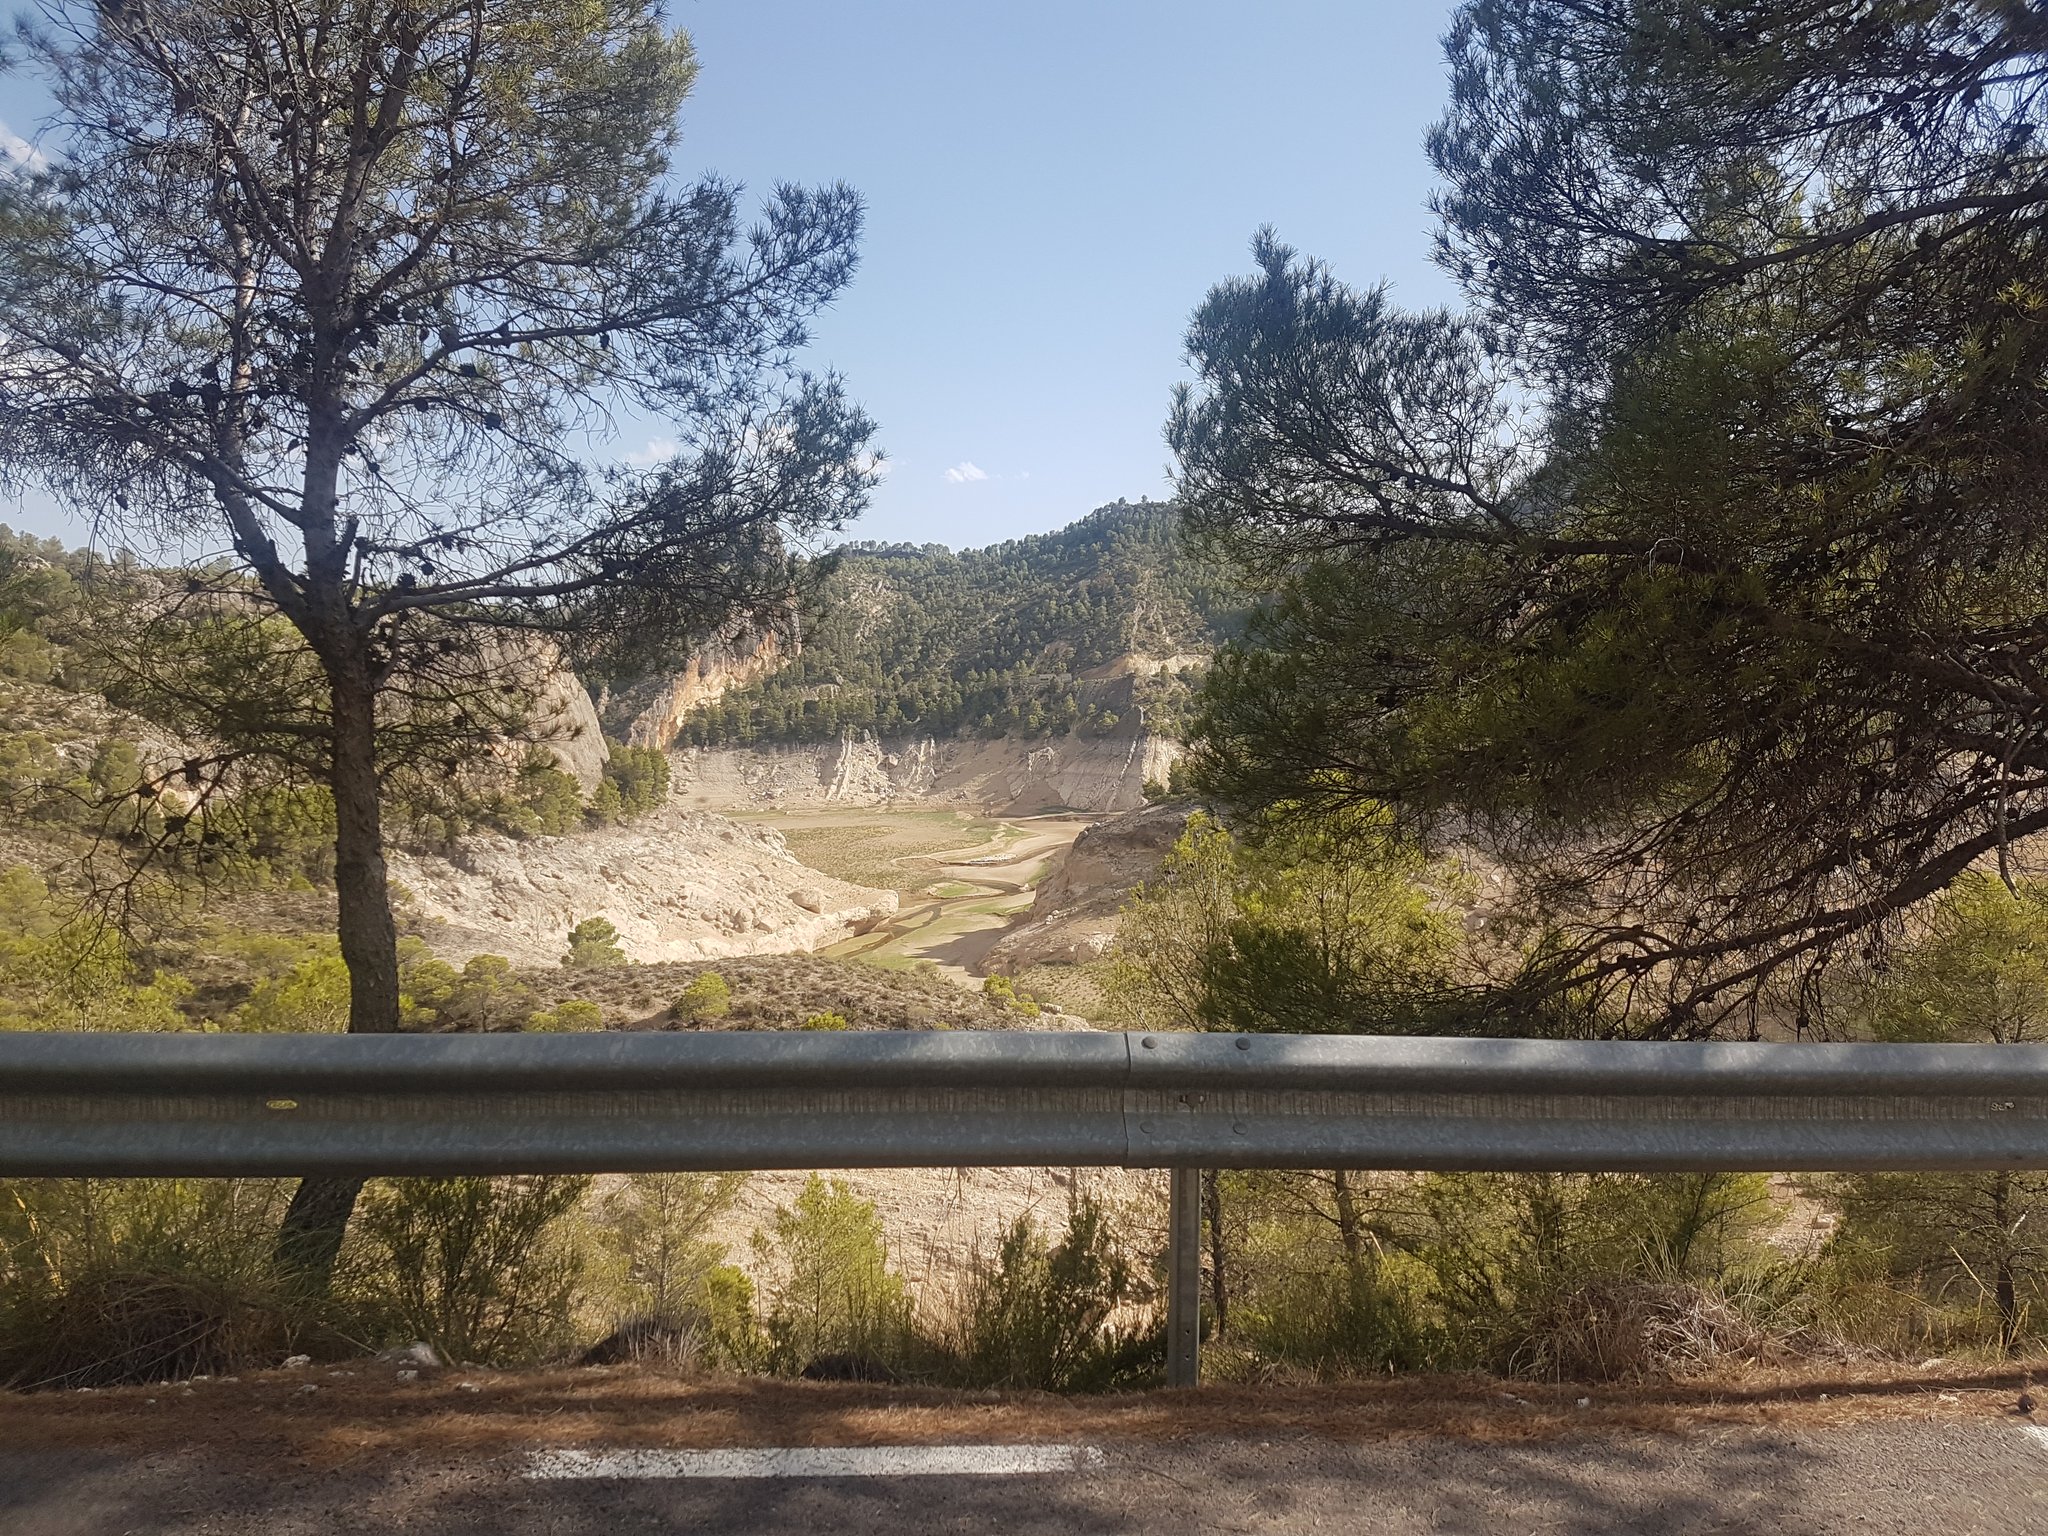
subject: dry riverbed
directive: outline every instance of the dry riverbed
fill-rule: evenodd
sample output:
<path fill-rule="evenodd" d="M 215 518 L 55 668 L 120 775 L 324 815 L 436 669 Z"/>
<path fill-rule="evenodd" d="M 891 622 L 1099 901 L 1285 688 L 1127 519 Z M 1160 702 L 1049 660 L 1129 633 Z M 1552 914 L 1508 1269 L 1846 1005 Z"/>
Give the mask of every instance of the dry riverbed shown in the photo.
<path fill-rule="evenodd" d="M 945 811 L 845 810 L 753 813 L 740 818 L 776 829 L 799 860 L 829 875 L 858 884 L 898 891 L 901 904 L 893 919 L 824 951 L 830 955 L 898 968 L 929 961 L 954 980 L 979 988 L 979 963 L 1016 916 L 1030 906 L 1033 887 L 1085 828 L 1102 817 L 1077 813 L 1008 818 Z"/>

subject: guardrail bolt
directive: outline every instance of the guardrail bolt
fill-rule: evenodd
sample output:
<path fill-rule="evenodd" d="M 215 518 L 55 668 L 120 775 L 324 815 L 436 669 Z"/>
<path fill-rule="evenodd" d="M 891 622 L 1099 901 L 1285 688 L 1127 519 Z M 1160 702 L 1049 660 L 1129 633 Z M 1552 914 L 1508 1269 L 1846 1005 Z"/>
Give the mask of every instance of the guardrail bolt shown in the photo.
<path fill-rule="evenodd" d="M 1143 1037 L 1141 1043 L 1143 1047 L 1148 1049 L 1155 1048 L 1157 1044 L 1156 1038 L 1152 1036 L 1148 1035 Z"/>

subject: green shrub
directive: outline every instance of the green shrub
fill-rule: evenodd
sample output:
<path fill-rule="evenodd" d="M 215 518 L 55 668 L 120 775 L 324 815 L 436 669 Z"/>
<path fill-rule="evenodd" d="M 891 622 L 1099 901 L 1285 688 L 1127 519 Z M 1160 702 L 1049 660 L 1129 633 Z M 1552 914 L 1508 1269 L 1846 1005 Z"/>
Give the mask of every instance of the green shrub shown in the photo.
<path fill-rule="evenodd" d="M 730 1209 L 748 1180 L 746 1173 L 643 1173 L 628 1176 L 604 1201 L 597 1215 L 598 1236 L 611 1266 L 610 1301 L 624 1328 L 651 1324 L 656 1333 L 687 1336 L 699 1362 L 745 1369 L 759 1362 L 764 1344 L 753 1311 L 753 1286 L 744 1273 L 725 1263 L 726 1249 L 706 1237 L 709 1224 Z"/>
<path fill-rule="evenodd" d="M 350 1009 L 350 974 L 339 953 L 325 953 L 302 960 L 283 975 L 262 980 L 236 1014 L 235 1027 L 252 1032 L 341 1032 L 347 1029 Z"/>
<path fill-rule="evenodd" d="M 537 1011 L 528 1018 L 524 1027 L 531 1032 L 585 1032 L 603 1029 L 603 1012 L 600 1006 L 588 1000 L 564 1000 L 550 1008 Z"/>
<path fill-rule="evenodd" d="M 731 1010 L 731 988 L 719 973 L 707 970 L 698 974 L 670 1003 L 668 1011 L 671 1018 L 680 1022 L 705 1022 L 726 1016 Z"/>
<path fill-rule="evenodd" d="M 560 963 L 570 968 L 605 968 L 626 965 L 627 957 L 619 942 L 617 929 L 606 919 L 600 916 L 585 919 L 575 925 L 568 935 L 568 950 Z"/>
<path fill-rule="evenodd" d="M 1156 1317 L 1148 1324 L 1119 1324 L 1119 1313 L 1135 1299 L 1139 1286 L 1126 1258 L 1113 1241 L 1105 1213 L 1093 1199 L 1083 1196 L 1070 1203 L 1065 1234 L 1049 1248 L 1028 1217 L 1019 1217 L 1003 1235 L 992 1264 L 978 1263 L 967 1284 L 959 1325 L 958 1370 L 968 1385 L 999 1387 L 1025 1387 L 1059 1391 L 1100 1390 L 1129 1385 L 1155 1374 L 1162 1358 L 1163 1335 Z"/>
<path fill-rule="evenodd" d="M 357 1225 L 369 1261 L 355 1276 L 357 1295 L 369 1325 L 389 1341 L 425 1340 L 450 1362 L 513 1364 L 544 1359 L 567 1348 L 572 1332 L 572 1303 L 584 1258 L 558 1223 L 579 1205 L 591 1181 L 583 1177 L 539 1176 L 506 1178 L 400 1179 L 375 1183 L 366 1196 Z"/>
<path fill-rule="evenodd" d="M 600 782 L 587 813 L 590 821 L 599 825 L 633 820 L 661 807 L 669 799 L 670 773 L 667 754 L 656 748 L 638 748 L 616 742 L 610 743 Z"/>
<path fill-rule="evenodd" d="M 457 976 L 436 962 L 424 959 L 411 968 L 418 988 L 414 1005 L 422 1017 L 447 1028 L 476 1030 L 509 1027 L 525 1019 L 533 1012 L 533 991 L 517 979 L 510 960 L 500 955 L 476 955 L 468 961 Z"/>
<path fill-rule="evenodd" d="M 848 1020 L 840 1013 L 828 1010 L 812 1014 L 806 1017 L 801 1026 L 802 1030 L 834 1032 L 847 1030 L 851 1027 Z"/>
<path fill-rule="evenodd" d="M 997 973 L 985 979 L 982 990 L 984 995 L 1005 1009 L 1029 1017 L 1037 1016 L 1042 1012 L 1040 1002 L 1031 994 L 1017 989 L 1013 979 Z"/>
<path fill-rule="evenodd" d="M 1729 1297 L 1766 1292 L 1771 1274 L 1788 1264 L 1758 1240 L 1777 1219 L 1764 1176 L 1732 1174 L 1640 1175 L 1463 1174 L 1429 1176 L 1415 1186 L 1420 1224 L 1413 1243 L 1416 1256 L 1431 1274 L 1436 1301 L 1472 1363 L 1511 1374 L 1555 1376 L 1585 1367 L 1589 1356 L 1580 1339 L 1635 1324 L 1609 1318 L 1622 1310 L 1649 1326 L 1652 1312 L 1679 1304 L 1671 1297 L 1655 1300 L 1642 1287 L 1675 1286 L 1717 1308 Z M 1617 1347 L 1605 1346 L 1619 1375 L 1651 1375 L 1662 1369 L 1654 1358 L 1622 1359 Z M 1724 1343 L 1734 1333 L 1716 1322 L 1708 1331 Z"/>
<path fill-rule="evenodd" d="M 890 1269 L 879 1217 L 873 1204 L 854 1195 L 843 1182 L 812 1174 L 792 1205 L 778 1208 L 766 1233 L 755 1233 L 756 1252 L 771 1276 L 766 1362 L 771 1370 L 793 1374 L 824 1355 L 849 1355 L 891 1364 L 903 1361 L 914 1346 L 910 1301 L 901 1277 Z"/>
<path fill-rule="evenodd" d="M 582 791 L 576 779 L 559 768 L 551 754 L 537 747 L 527 753 L 509 794 L 491 803 L 486 816 L 513 836 L 561 835 L 576 829 L 585 818 Z"/>
<path fill-rule="evenodd" d="M 1374 1189 L 1353 1174 L 1265 1171 L 1222 1174 L 1219 1207 L 1226 1215 L 1229 1341 L 1260 1362 L 1283 1364 L 1333 1378 L 1457 1363 L 1434 1298 L 1431 1271 L 1395 1244 L 1411 1233 L 1393 1211 L 1373 1208 Z"/>
<path fill-rule="evenodd" d="M 0 895 L 0 1021 L 0 1029 L 177 1031 L 192 1027 L 181 1007 L 194 993 L 190 982 L 173 971 L 146 966 L 139 949 L 97 915 L 54 898 L 34 874 L 18 866 L 8 871 Z"/>
<path fill-rule="evenodd" d="M 1284 1267 L 1261 1277 L 1232 1310 L 1232 1341 L 1250 1349 L 1259 1359 L 1303 1368 L 1324 1376 L 1339 1377 L 1438 1367 L 1457 1358 L 1430 1309 L 1425 1283 L 1396 1257 L 1377 1257 L 1360 1264 L 1330 1263 Z"/>

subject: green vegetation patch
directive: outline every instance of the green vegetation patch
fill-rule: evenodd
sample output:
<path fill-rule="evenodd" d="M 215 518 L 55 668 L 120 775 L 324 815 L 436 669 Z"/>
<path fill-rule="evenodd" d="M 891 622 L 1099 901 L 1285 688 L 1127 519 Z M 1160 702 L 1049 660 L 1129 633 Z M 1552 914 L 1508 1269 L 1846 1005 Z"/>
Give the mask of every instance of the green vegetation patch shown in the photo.
<path fill-rule="evenodd" d="M 1075 730 L 1100 735 L 1129 730 L 1140 716 L 1151 730 L 1178 735 L 1199 662 L 1146 677 L 1102 676 L 1127 656 L 1206 658 L 1220 640 L 1240 627 L 1243 600 L 1220 570 L 1181 544 L 1178 513 L 1164 503 L 1109 505 L 1059 531 L 959 553 L 938 545 L 849 544 L 820 592 L 822 610 L 804 628 L 802 653 L 772 676 L 692 714 L 680 740 L 688 746 L 831 740 L 845 730 L 943 735 L 1042 735 Z"/>
<path fill-rule="evenodd" d="M 1006 829 L 995 822 L 943 812 L 899 812 L 875 811 L 824 822 L 771 820 L 792 852 L 805 864 L 837 878 L 873 888 L 912 891 L 921 889 L 932 877 L 935 856 L 958 854 L 962 859 L 985 857 L 1002 848 Z"/>

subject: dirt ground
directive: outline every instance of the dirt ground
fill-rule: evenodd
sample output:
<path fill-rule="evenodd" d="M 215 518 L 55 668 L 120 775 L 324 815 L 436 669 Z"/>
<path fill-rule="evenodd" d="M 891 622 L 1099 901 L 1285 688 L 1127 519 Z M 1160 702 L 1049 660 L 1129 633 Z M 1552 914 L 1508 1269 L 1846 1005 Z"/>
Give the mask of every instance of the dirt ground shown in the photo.
<path fill-rule="evenodd" d="M 1035 1393 L 689 1376 L 638 1366 L 512 1372 L 442 1369 L 401 1381 L 392 1367 L 365 1361 L 344 1368 L 318 1367 L 154 1386 L 58 1393 L 0 1394 L 0 1442 L 11 1450 L 220 1451 L 245 1459 L 327 1470 L 391 1453 L 484 1455 L 551 1447 L 687 1448 L 1079 1440 L 1109 1445 L 1278 1436 L 1353 1442 L 1442 1436 L 1491 1443 L 1537 1443 L 1632 1432 L 1679 1433 L 1729 1427 L 1817 1430 L 1878 1423 L 2026 1424 L 2014 1407 L 2025 1373 L 2014 1368 L 1843 1368 L 1752 1372 L 1681 1384 L 1630 1387 L 1516 1382 L 1474 1375 L 1427 1376 L 1283 1387 L 1230 1386 L 1072 1398 Z"/>

